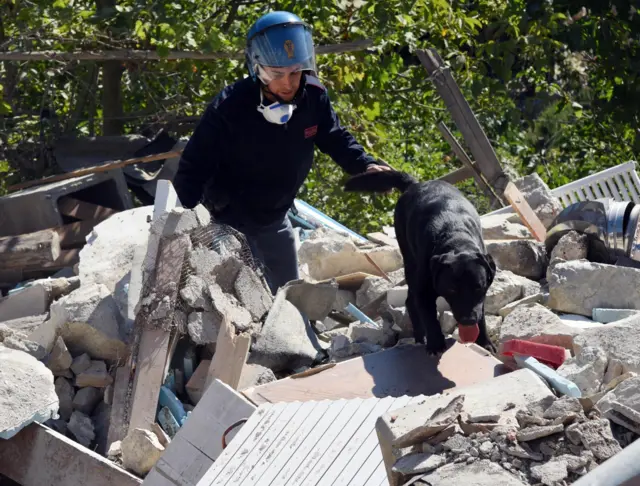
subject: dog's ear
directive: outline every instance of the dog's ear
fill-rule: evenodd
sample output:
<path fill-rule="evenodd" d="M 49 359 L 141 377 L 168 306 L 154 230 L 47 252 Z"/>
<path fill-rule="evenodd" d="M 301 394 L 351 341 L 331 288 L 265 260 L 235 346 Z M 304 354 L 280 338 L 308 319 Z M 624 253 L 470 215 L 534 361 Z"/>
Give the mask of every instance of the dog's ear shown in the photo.
<path fill-rule="evenodd" d="M 496 275 L 497 269 L 494 258 L 489 254 L 484 254 L 480 253 L 480 259 L 483 263 L 487 271 L 488 278 L 489 282 L 489 286 L 491 285 Z"/>

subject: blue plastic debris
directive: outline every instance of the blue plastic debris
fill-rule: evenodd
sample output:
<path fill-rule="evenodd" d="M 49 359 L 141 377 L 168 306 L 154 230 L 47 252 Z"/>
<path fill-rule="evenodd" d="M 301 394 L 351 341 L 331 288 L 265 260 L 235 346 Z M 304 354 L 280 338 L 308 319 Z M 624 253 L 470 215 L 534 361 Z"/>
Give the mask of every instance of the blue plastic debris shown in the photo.
<path fill-rule="evenodd" d="M 157 419 L 162 428 L 167 434 L 172 440 L 179 431 L 180 427 L 175 418 L 172 414 L 168 407 L 162 407 L 157 415 Z"/>
<path fill-rule="evenodd" d="M 554 370 L 548 366 L 540 362 L 536 359 L 530 356 L 524 356 L 515 354 L 514 358 L 518 365 L 531 370 L 548 381 L 554 389 L 563 394 L 575 398 L 581 398 L 582 396 L 581 391 L 576 384 L 560 375 Z"/>
<path fill-rule="evenodd" d="M 159 405 L 162 407 L 167 407 L 171 412 L 180 426 L 186 421 L 187 415 L 181 402 L 169 388 L 163 385 L 160 389 L 159 400 Z"/>
<path fill-rule="evenodd" d="M 183 364 L 184 376 L 185 383 L 188 383 L 194 372 L 196 359 L 195 352 L 193 348 L 189 348 L 185 353 L 183 360 Z"/>

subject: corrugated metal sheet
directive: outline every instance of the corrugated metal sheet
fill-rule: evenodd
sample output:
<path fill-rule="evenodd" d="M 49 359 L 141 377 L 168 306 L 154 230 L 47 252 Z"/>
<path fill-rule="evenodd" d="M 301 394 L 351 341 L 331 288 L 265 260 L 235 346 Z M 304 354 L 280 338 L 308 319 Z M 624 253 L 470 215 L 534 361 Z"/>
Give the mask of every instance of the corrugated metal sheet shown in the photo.
<path fill-rule="evenodd" d="M 252 486 L 379 486 L 388 484 L 386 473 L 375 429 L 376 420 L 385 413 L 422 400 L 426 396 L 408 397 L 410 396 L 329 401 L 293 402 L 261 405 L 245 424 L 233 440 L 198 483 L 198 486 L 229 486 L 233 485 Z"/>

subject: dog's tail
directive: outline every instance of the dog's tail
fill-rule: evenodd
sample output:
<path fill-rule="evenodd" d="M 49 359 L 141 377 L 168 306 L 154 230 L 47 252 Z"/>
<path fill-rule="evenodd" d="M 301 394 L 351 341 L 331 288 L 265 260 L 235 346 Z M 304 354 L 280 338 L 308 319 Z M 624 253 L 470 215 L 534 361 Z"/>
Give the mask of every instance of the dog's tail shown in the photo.
<path fill-rule="evenodd" d="M 418 182 L 412 176 L 406 173 L 392 170 L 390 171 L 382 171 L 359 174 L 348 179 L 344 186 L 345 192 L 385 192 L 395 188 L 404 193 L 409 187 Z"/>

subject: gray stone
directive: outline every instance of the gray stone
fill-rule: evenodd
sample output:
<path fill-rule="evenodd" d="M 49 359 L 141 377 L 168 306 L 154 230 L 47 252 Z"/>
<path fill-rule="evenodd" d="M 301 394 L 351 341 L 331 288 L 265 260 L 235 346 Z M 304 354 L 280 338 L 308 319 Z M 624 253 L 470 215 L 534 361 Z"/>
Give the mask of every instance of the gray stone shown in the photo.
<path fill-rule="evenodd" d="M 54 374 L 62 372 L 69 369 L 72 363 L 72 359 L 71 355 L 68 351 L 63 339 L 58 337 L 50 354 L 47 360 L 47 366 Z"/>
<path fill-rule="evenodd" d="M 76 376 L 76 386 L 81 388 L 84 387 L 90 387 L 103 388 L 113 383 L 113 379 L 108 373 L 105 362 L 102 361 L 92 360 L 89 367 L 77 375 Z"/>
<path fill-rule="evenodd" d="M 211 300 L 213 310 L 217 315 L 217 319 L 220 323 L 225 316 L 239 332 L 244 332 L 251 329 L 253 323 L 252 316 L 248 310 L 242 307 L 233 295 L 225 293 L 218 284 L 213 283 L 208 286 L 208 293 Z"/>
<path fill-rule="evenodd" d="M 552 460 L 540 465 L 531 466 L 531 476 L 547 486 L 556 486 L 568 477 L 567 463 L 563 461 Z"/>
<path fill-rule="evenodd" d="M 65 421 L 68 421 L 73 411 L 73 402 L 75 394 L 74 389 L 70 382 L 65 377 L 58 377 L 55 381 L 55 391 L 59 401 L 59 408 L 58 413 L 61 419 Z"/>
<path fill-rule="evenodd" d="M 549 408 L 544 411 L 543 417 L 547 419 L 556 419 L 565 417 L 571 414 L 579 415 L 583 414 L 583 408 L 579 400 L 572 397 L 564 396 L 553 402 Z"/>
<path fill-rule="evenodd" d="M 223 262 L 222 258 L 216 251 L 200 246 L 192 249 L 189 253 L 188 259 L 189 265 L 194 274 L 208 281 L 213 278 L 217 269 Z"/>
<path fill-rule="evenodd" d="M 180 296 L 188 306 L 196 310 L 200 310 L 209 311 L 213 310 L 206 291 L 207 288 L 207 284 L 204 279 L 196 275 L 189 275 L 185 284 L 180 291 Z"/>
<path fill-rule="evenodd" d="M 198 345 L 203 345 L 216 342 L 221 325 L 221 321 L 217 314 L 212 312 L 191 312 L 188 317 L 188 322 L 187 326 L 189 335 L 192 341 Z"/>
<path fill-rule="evenodd" d="M 470 451 L 471 445 L 471 440 L 465 436 L 458 434 L 456 434 L 451 437 L 443 444 L 445 450 L 450 451 L 454 453 L 459 454 Z"/>
<path fill-rule="evenodd" d="M 566 261 L 587 259 L 588 245 L 587 235 L 579 233 L 575 231 L 570 231 L 559 240 L 553 249 L 550 256 L 550 262 L 557 258 Z"/>
<path fill-rule="evenodd" d="M 356 293 L 356 306 L 362 307 L 385 293 L 395 285 L 382 277 L 373 276 L 365 278 L 362 284 Z"/>
<path fill-rule="evenodd" d="M 70 367 L 72 372 L 76 375 L 81 373 L 90 367 L 91 363 L 91 357 L 86 353 L 84 353 L 74 358 Z"/>
<path fill-rule="evenodd" d="M 272 297 L 260 278 L 251 268 L 244 266 L 239 272 L 234 284 L 235 294 L 242 306 L 246 308 L 254 318 L 260 320 L 268 312 L 272 305 Z"/>
<path fill-rule="evenodd" d="M 375 326 L 369 323 L 356 321 L 349 325 L 349 329 L 348 336 L 352 342 L 366 343 L 376 345 L 383 346 L 390 345 L 390 339 L 393 339 L 393 335 L 390 336 L 385 330 L 383 326 Z"/>
<path fill-rule="evenodd" d="M 47 343 L 50 343 L 52 348 L 56 336 L 51 336 L 50 340 L 46 342 L 41 342 L 37 337 L 39 330 L 48 318 L 48 313 L 36 316 L 29 316 L 5 321 L 0 323 L 0 342 L 7 337 L 13 334 L 17 333 L 32 341 L 37 342 L 47 349 Z"/>
<path fill-rule="evenodd" d="M 240 381 L 237 390 L 243 390 L 252 387 L 259 386 L 271 382 L 276 381 L 277 379 L 272 370 L 263 366 L 256 364 L 246 364 L 242 370 Z"/>
<path fill-rule="evenodd" d="M 574 354 L 579 357 L 585 347 L 593 347 L 602 349 L 607 355 L 611 367 L 612 361 L 620 363 L 622 365 L 619 371 L 622 373 L 630 371 L 636 373 L 640 373 L 640 355 L 638 352 L 638 344 L 640 341 L 640 316 L 632 317 L 596 328 L 587 330 L 583 332 L 574 338 Z"/>
<path fill-rule="evenodd" d="M 566 360 L 557 370 L 558 374 L 566 378 L 576 384 L 580 389 L 584 397 L 597 393 L 602 385 L 604 380 L 604 375 L 607 367 L 608 359 L 606 352 L 599 348 L 588 346 L 580 350 L 577 355 Z"/>
<path fill-rule="evenodd" d="M 607 460 L 622 450 L 621 446 L 613 437 L 609 420 L 605 419 L 599 419 L 595 420 L 589 420 L 583 423 L 575 424 L 568 427 L 565 432 L 567 436 L 576 446 L 578 438 L 582 444 L 586 449 L 590 450 L 597 459 L 601 461 Z"/>
<path fill-rule="evenodd" d="M 457 420 L 463 408 L 465 399 L 465 395 L 459 395 L 451 399 L 443 408 L 438 408 L 432 413 L 428 419 L 425 417 L 420 426 L 405 431 L 398 434 L 393 442 L 393 447 L 406 447 L 420 443 L 444 430 Z"/>
<path fill-rule="evenodd" d="M 99 359 L 116 360 L 124 359 L 127 355 L 128 351 L 127 345 L 122 340 L 120 327 L 123 322 L 117 304 L 106 286 L 99 284 L 83 285 L 70 294 L 53 303 L 51 307 L 51 320 L 55 329 L 59 329 L 62 337 L 70 352 L 75 355 L 87 352 L 91 357 Z"/>
<path fill-rule="evenodd" d="M 158 231 L 161 226 L 162 230 L 161 236 L 165 237 L 170 237 L 193 233 L 200 228 L 205 226 L 203 219 L 203 212 L 200 208 L 198 211 L 181 207 L 176 207 L 161 214 L 159 218 L 153 222 L 153 231 Z"/>
<path fill-rule="evenodd" d="M 144 477 L 151 469 L 164 452 L 164 448 L 154 433 L 144 429 L 137 428 L 130 431 L 121 444 L 122 460 L 125 467 L 137 474 Z"/>
<path fill-rule="evenodd" d="M 518 188 L 526 200 L 538 217 L 544 226 L 549 229 L 557 215 L 561 212 L 563 208 L 560 202 L 553 194 L 545 182 L 540 177 L 536 172 L 515 180 L 514 183 Z"/>
<path fill-rule="evenodd" d="M 546 251 L 543 244 L 534 240 L 506 240 L 502 241 L 486 241 L 487 252 L 494 258 L 497 267 L 504 270 L 508 270 L 518 275 L 537 280 L 545 276 L 547 261 Z"/>
<path fill-rule="evenodd" d="M 47 355 L 46 349 L 37 343 L 21 337 L 17 334 L 14 334 L 4 339 L 2 343 L 5 347 L 24 352 L 29 354 L 38 360 L 43 360 Z"/>
<path fill-rule="evenodd" d="M 624 381 L 616 388 L 608 393 L 601 399 L 597 402 L 596 407 L 600 410 L 604 417 L 628 429 L 637 434 L 640 434 L 640 376 L 635 376 Z"/>
<path fill-rule="evenodd" d="M 590 317 L 594 308 L 640 309 L 640 269 L 595 263 L 582 260 L 578 260 L 556 264 L 552 270 L 549 280 L 549 306 L 556 310 L 564 312 L 578 314 Z"/>
<path fill-rule="evenodd" d="M 367 342 L 353 342 L 348 336 L 340 334 L 332 336 L 331 343 L 329 350 L 329 355 L 331 360 L 336 361 L 355 356 L 360 356 L 377 352 L 383 350 L 382 346 Z"/>
<path fill-rule="evenodd" d="M 446 464 L 446 459 L 444 456 L 440 455 L 424 453 L 411 453 L 402 457 L 396 461 L 392 468 L 393 472 L 399 473 L 403 475 L 411 475 L 425 473 L 432 471 Z"/>
<path fill-rule="evenodd" d="M 494 444 L 490 441 L 485 441 L 487 442 L 482 443 L 479 448 L 479 452 L 484 455 L 488 456 L 492 454 L 494 448 Z"/>
<path fill-rule="evenodd" d="M 487 314 L 497 315 L 500 309 L 508 304 L 521 298 L 523 291 L 521 283 L 511 277 L 515 275 L 506 271 L 498 271 L 491 286 L 488 291 L 485 300 L 485 310 Z"/>
<path fill-rule="evenodd" d="M 216 283 L 220 286 L 225 293 L 233 295 L 235 282 L 240 271 L 245 265 L 238 257 L 232 255 L 225 258 L 222 263 L 216 268 L 215 279 Z"/>
<path fill-rule="evenodd" d="M 63 435 L 66 435 L 67 431 L 67 421 L 66 421 L 62 419 L 49 419 L 43 424 L 46 426 L 50 428 Z"/>
<path fill-rule="evenodd" d="M 518 300 L 506 305 L 506 306 L 499 310 L 498 312 L 501 317 L 506 317 L 514 310 L 518 307 L 523 306 L 530 305 L 538 303 L 542 303 L 544 299 L 544 294 L 539 293 L 537 294 L 531 295 Z"/>
<path fill-rule="evenodd" d="M 8 321 L 17 319 L 45 314 L 49 310 L 50 296 L 48 291 L 42 285 L 33 285 L 12 293 L 5 297 L 0 297 L 0 322 Z"/>
<path fill-rule="evenodd" d="M 517 434 L 517 440 L 521 442 L 525 442 L 542 438 L 554 434 L 560 433 L 564 431 L 564 427 L 561 423 L 557 425 L 541 426 L 535 426 L 520 430 Z"/>
<path fill-rule="evenodd" d="M 316 329 L 321 333 L 333 330 L 337 328 L 344 327 L 344 324 L 333 319 L 328 317 L 321 322 L 316 322 Z"/>
<path fill-rule="evenodd" d="M 497 215 L 485 216 L 481 217 L 481 222 L 483 237 L 484 241 L 491 240 L 501 240 L 524 239 L 533 238 L 526 226 L 518 222 L 510 222 L 509 218 L 513 215 L 509 214 L 499 214 Z"/>
<path fill-rule="evenodd" d="M 102 399 L 102 392 L 98 388 L 90 387 L 86 387 L 80 389 L 75 395 L 73 402 L 73 409 L 81 412 L 86 415 L 91 415 L 97 405 Z"/>
<path fill-rule="evenodd" d="M 356 304 L 356 294 L 354 291 L 343 289 L 338 289 L 335 300 L 332 307 L 335 311 L 343 312 L 349 303 Z"/>
<path fill-rule="evenodd" d="M 571 349 L 573 345 L 573 337 L 577 335 L 582 331 L 578 328 L 573 328 L 568 326 L 561 321 L 559 317 L 545 307 L 539 304 L 535 304 L 528 306 L 521 306 L 513 310 L 503 321 L 500 330 L 500 342 L 503 343 L 509 340 L 514 339 L 527 340 L 540 343 L 556 345 Z"/>
<path fill-rule="evenodd" d="M 93 424 L 90 417 L 76 410 L 71 415 L 68 425 L 68 429 L 73 435 L 78 443 L 86 447 L 90 447 L 95 438 L 95 433 Z"/>
<path fill-rule="evenodd" d="M 332 310 L 338 294 L 338 285 L 333 281 L 326 283 L 313 283 L 302 280 L 296 280 L 286 284 L 286 298 L 300 310 L 308 319 L 316 321 L 321 321 L 326 318 Z"/>
<path fill-rule="evenodd" d="M 585 457 L 568 454 L 564 454 L 557 457 L 553 460 L 565 463 L 568 471 L 572 472 L 576 472 L 583 468 L 588 464 L 592 457 L 593 456 L 589 457 L 586 453 Z"/>
<path fill-rule="evenodd" d="M 264 324 L 262 330 L 253 347 L 248 362 L 262 365 L 276 372 L 287 369 L 291 370 L 312 364 L 321 348 L 316 336 L 308 321 L 304 319 L 299 310 L 286 299 L 286 290 L 282 289 L 278 292 Z"/>
<path fill-rule="evenodd" d="M 463 485 L 486 486 L 524 486 L 524 484 L 501 467 L 487 460 L 479 460 L 469 464 L 448 464 L 422 476 L 422 481 L 431 486 L 454 486 Z"/>

